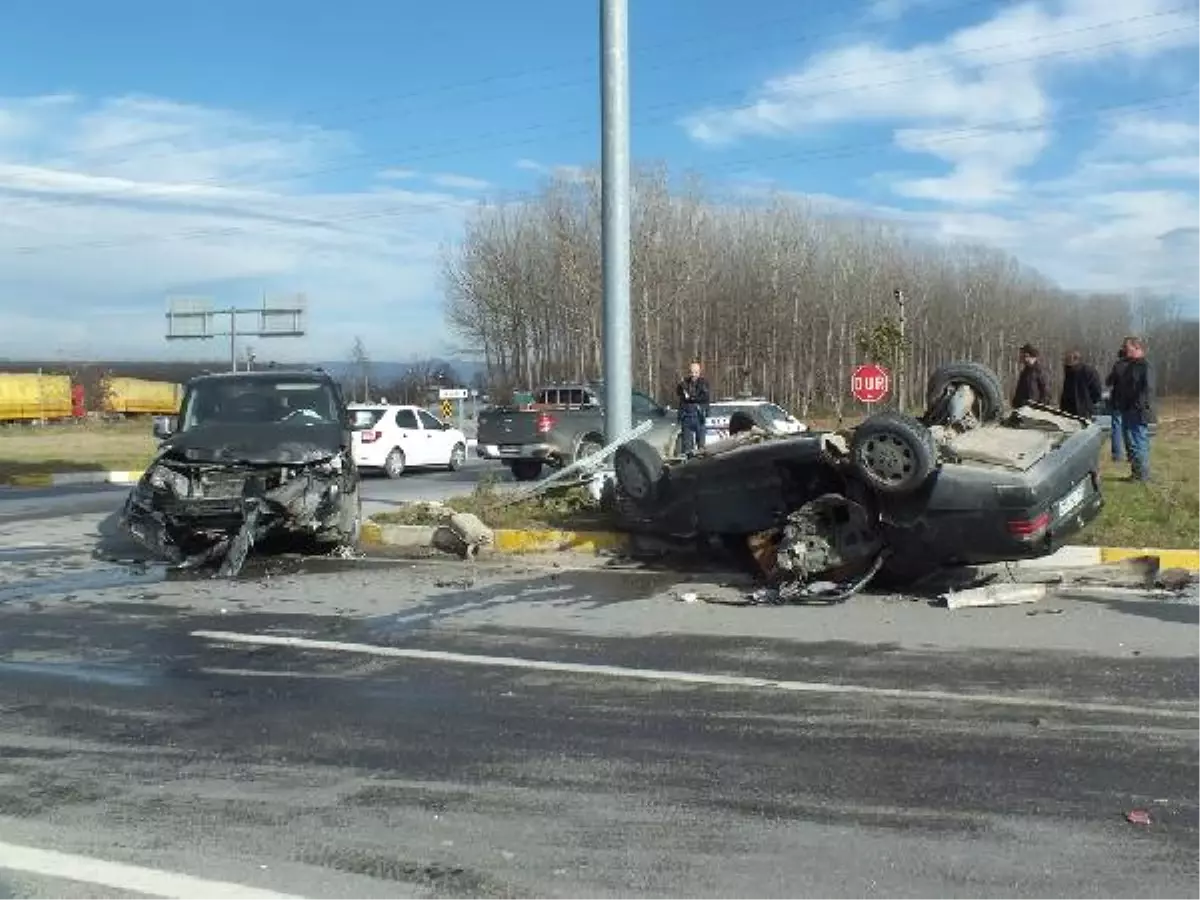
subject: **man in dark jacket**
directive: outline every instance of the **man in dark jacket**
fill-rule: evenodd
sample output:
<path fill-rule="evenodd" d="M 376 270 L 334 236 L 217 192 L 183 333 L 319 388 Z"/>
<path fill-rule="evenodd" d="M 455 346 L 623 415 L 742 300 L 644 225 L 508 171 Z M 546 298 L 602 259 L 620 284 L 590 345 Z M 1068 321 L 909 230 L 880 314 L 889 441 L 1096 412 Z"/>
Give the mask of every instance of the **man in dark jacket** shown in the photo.
<path fill-rule="evenodd" d="M 1059 407 L 1066 412 L 1089 419 L 1093 417 L 1096 405 L 1101 401 L 1102 391 L 1099 376 L 1096 370 L 1082 361 L 1081 354 L 1077 351 L 1069 351 L 1064 359 L 1063 379 Z"/>
<path fill-rule="evenodd" d="M 682 432 L 682 448 L 685 456 L 692 456 L 696 450 L 705 448 L 706 422 L 710 400 L 710 392 L 708 384 L 702 373 L 700 360 L 694 360 L 690 363 L 688 376 L 681 380 L 676 388 L 679 420 Z"/>
<path fill-rule="evenodd" d="M 1127 363 L 1124 345 L 1118 351 L 1117 357 L 1106 380 L 1106 385 L 1109 390 L 1109 407 L 1111 422 L 1110 436 L 1112 461 L 1118 463 L 1129 458 L 1127 450 L 1124 446 L 1123 425 L 1117 394 L 1118 386 Z"/>
<path fill-rule="evenodd" d="M 1028 403 L 1047 404 L 1051 403 L 1049 382 L 1045 372 L 1040 363 L 1037 349 L 1028 343 L 1020 348 L 1019 352 L 1022 364 L 1013 398 L 1013 407 L 1018 408 Z"/>
<path fill-rule="evenodd" d="M 1131 465 L 1132 481 L 1150 481 L 1150 438 L 1149 427 L 1155 420 L 1154 408 L 1155 387 L 1153 371 L 1145 356 L 1144 345 L 1139 337 L 1127 337 L 1124 343 L 1126 363 L 1113 390 L 1115 407 L 1121 414 L 1124 438 Z"/>

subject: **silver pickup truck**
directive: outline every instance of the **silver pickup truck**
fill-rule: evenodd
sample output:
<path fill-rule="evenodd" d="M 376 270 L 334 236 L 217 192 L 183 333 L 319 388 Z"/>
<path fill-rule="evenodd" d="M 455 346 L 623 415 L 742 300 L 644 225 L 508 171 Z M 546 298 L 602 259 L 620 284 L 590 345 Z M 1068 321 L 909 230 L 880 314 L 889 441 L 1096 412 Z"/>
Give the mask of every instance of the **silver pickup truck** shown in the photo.
<path fill-rule="evenodd" d="M 494 407 L 479 413 L 476 453 L 482 458 L 501 461 L 510 468 L 517 480 L 525 481 L 539 479 L 545 467 L 559 468 L 597 451 L 605 445 L 604 432 L 603 385 L 595 383 L 548 384 L 534 391 L 531 404 Z M 632 418 L 635 425 L 649 419 L 655 424 L 642 438 L 657 448 L 666 457 L 676 456 L 680 428 L 674 413 L 669 407 L 661 406 L 645 394 L 634 391 L 632 398 Z"/>

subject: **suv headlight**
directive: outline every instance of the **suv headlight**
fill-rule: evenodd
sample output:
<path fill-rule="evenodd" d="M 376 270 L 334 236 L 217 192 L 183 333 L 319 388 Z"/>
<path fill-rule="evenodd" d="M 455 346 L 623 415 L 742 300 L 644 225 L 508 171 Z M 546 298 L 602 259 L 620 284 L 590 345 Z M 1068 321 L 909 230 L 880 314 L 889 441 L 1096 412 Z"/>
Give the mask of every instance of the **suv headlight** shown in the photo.
<path fill-rule="evenodd" d="M 149 484 L 156 489 L 169 490 L 178 496 L 187 496 L 189 489 L 189 482 L 186 476 L 162 465 L 157 465 L 152 468 L 148 478 Z"/>

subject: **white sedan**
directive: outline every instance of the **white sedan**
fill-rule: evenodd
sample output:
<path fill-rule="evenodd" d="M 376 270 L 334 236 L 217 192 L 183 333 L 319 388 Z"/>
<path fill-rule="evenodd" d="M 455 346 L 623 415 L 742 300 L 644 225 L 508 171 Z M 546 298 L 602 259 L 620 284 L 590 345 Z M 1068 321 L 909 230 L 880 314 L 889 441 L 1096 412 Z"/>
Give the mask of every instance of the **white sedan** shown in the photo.
<path fill-rule="evenodd" d="M 390 478 L 400 477 L 408 468 L 445 467 L 455 472 L 466 463 L 468 442 L 462 431 L 436 418 L 423 408 L 416 406 L 377 404 L 351 404 L 347 408 L 357 430 L 353 432 L 354 461 L 361 470 L 381 470 Z"/>

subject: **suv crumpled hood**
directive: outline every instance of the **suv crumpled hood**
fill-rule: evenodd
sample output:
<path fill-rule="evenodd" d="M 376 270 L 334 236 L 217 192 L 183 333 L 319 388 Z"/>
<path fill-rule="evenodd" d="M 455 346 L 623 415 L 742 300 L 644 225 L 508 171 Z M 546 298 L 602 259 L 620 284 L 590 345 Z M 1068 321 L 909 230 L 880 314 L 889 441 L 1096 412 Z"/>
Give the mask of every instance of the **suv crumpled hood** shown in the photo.
<path fill-rule="evenodd" d="M 247 425 L 217 424 L 196 427 L 172 436 L 160 446 L 159 459 L 198 463 L 289 464 L 307 464 L 321 461 L 336 455 L 343 447 L 343 430 L 339 424 L 288 424 L 272 423 Z"/>

